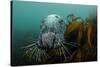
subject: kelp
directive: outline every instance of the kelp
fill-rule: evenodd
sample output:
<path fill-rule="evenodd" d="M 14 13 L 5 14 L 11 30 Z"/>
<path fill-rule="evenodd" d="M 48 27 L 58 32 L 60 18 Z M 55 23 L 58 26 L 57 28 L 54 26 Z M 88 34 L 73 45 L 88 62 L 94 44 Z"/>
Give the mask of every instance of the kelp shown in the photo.
<path fill-rule="evenodd" d="M 83 22 L 85 23 L 81 22 L 80 22 L 76 20 L 73 21 L 73 19 L 73 17 L 71 21 L 73 22 L 70 22 L 70 24 L 66 25 L 66 28 L 65 37 L 68 41 L 68 37 L 73 35 L 70 35 L 70 34 L 75 32 L 76 30 L 77 33 L 73 36 L 75 36 L 77 37 L 75 39 L 77 40 L 75 42 L 80 44 L 80 48 L 74 51 L 71 58 L 72 60 L 69 62 L 73 61 L 71 62 L 76 61 L 76 62 L 81 61 L 89 61 L 96 60 L 97 56 L 97 50 L 96 46 L 97 48 L 96 43 L 96 20 L 95 22 L 93 17 L 91 17 L 93 18 L 89 17 Z M 74 15 L 70 15 L 70 16 L 74 16 L 74 18 L 76 17 Z"/>

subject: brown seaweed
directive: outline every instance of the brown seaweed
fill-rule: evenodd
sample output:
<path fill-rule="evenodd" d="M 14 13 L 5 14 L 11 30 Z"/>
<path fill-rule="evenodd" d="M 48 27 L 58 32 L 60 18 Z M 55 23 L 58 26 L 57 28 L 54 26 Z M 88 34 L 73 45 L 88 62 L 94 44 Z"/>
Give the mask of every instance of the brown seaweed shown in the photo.
<path fill-rule="evenodd" d="M 70 34 L 75 32 L 76 30 L 77 34 L 73 35 L 78 37 L 74 38 L 76 39 L 76 43 L 79 43 L 80 44 L 80 48 L 74 51 L 71 58 L 70 62 L 73 61 L 71 62 L 76 61 L 87 61 L 96 60 L 96 55 L 97 57 L 96 50 L 96 44 L 92 43 L 94 42 L 96 37 L 95 38 L 96 34 L 96 27 L 93 20 L 92 21 L 93 17 L 92 19 L 88 19 L 87 21 L 84 21 L 84 24 L 76 20 L 75 20 L 71 22 L 69 22 L 71 23 L 66 26 L 65 38 L 68 38 L 69 34 L 71 36 Z M 75 16 L 74 17 L 75 19 Z"/>

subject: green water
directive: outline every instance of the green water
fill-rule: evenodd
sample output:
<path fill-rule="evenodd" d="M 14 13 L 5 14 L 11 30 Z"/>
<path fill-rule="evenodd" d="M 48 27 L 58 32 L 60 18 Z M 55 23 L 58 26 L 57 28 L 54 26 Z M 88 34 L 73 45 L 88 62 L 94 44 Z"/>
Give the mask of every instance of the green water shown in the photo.
<path fill-rule="evenodd" d="M 13 1 L 12 6 L 12 61 L 14 65 L 26 64 L 22 62 L 24 61 L 23 60 L 22 58 L 23 54 L 23 50 L 20 48 L 22 47 L 31 43 L 32 43 L 33 40 L 38 38 L 40 28 L 40 24 L 43 19 L 48 15 L 53 14 L 57 14 L 61 16 L 66 20 L 66 17 L 67 15 L 72 13 L 76 15 L 77 16 L 82 17 L 84 20 L 87 16 L 88 18 L 88 15 L 92 14 L 96 14 L 97 10 L 97 7 L 93 5 L 89 6 L 91 5 L 79 5 L 65 4 L 61 4 L 49 3 L 33 2 L 16 1 L 15 1 Z"/>

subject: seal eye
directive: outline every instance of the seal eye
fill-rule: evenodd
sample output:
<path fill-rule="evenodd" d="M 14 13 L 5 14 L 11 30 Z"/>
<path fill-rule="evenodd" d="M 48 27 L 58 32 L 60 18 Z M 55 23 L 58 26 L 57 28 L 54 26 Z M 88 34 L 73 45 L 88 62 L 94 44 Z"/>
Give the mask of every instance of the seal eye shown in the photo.
<path fill-rule="evenodd" d="M 58 22 L 61 23 L 65 21 L 61 20 Z"/>
<path fill-rule="evenodd" d="M 58 18 L 60 17 L 56 16 L 54 17 Z"/>
<path fill-rule="evenodd" d="M 44 21 L 46 20 L 42 20 L 42 23 L 46 22 Z"/>

